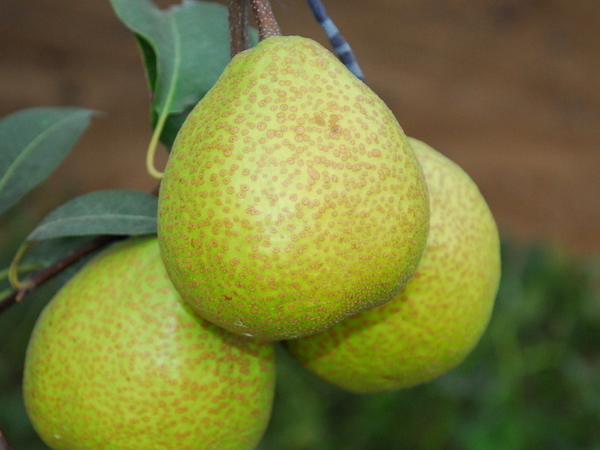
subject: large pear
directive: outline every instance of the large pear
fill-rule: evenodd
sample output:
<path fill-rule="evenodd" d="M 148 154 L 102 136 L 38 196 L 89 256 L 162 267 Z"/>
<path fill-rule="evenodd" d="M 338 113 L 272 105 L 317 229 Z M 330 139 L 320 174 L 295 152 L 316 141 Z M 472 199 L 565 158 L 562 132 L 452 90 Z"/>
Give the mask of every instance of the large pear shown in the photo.
<path fill-rule="evenodd" d="M 460 167 L 424 143 L 411 138 L 411 142 L 425 174 L 430 194 L 430 229 L 427 246 L 414 276 L 400 293 L 387 303 L 354 316 L 320 334 L 287 342 L 289 350 L 307 368 L 322 378 L 342 388 L 358 393 L 372 393 L 408 387 L 434 379 L 459 364 L 477 343 L 486 328 L 492 311 L 500 277 L 500 255 L 498 231 L 490 210 L 476 185 Z"/>
<path fill-rule="evenodd" d="M 71 279 L 47 306 L 37 322 L 27 351 L 24 379 L 24 399 L 29 417 L 42 439 L 54 450 L 138 450 L 142 449 L 165 450 L 249 450 L 255 448 L 265 429 L 270 416 L 274 385 L 274 358 L 272 346 L 229 333 L 194 315 L 184 306 L 169 280 L 162 264 L 156 238 L 140 238 L 117 244 L 98 256 Z"/>
<path fill-rule="evenodd" d="M 188 116 L 175 141 L 162 181 L 159 203 L 159 240 L 167 271 L 184 300 L 203 317 L 231 331 L 269 341 L 297 337 L 321 331 L 348 316 L 389 300 L 414 272 L 426 241 L 428 218 L 427 190 L 422 172 L 398 122 L 382 100 L 343 66 L 332 54 L 312 40 L 299 37 L 271 37 L 234 57 L 216 84 Z"/>

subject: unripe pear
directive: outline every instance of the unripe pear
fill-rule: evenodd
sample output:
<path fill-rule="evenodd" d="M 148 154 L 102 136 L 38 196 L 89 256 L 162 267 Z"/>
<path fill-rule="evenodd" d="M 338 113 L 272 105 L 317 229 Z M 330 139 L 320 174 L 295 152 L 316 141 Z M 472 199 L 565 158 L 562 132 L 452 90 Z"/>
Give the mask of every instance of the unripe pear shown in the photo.
<path fill-rule="evenodd" d="M 28 415 L 41 438 L 54 450 L 128 450 L 151 449 L 203 450 L 208 449 L 250 450 L 255 448 L 265 429 L 270 416 L 274 385 L 274 356 L 272 346 L 229 333 L 190 312 L 183 304 L 168 278 L 161 260 L 156 238 L 135 238 L 116 244 L 95 258 L 71 279 L 51 301 L 38 319 L 27 350 L 24 379 L 24 397 Z"/>
<path fill-rule="evenodd" d="M 207 319 L 231 331 L 266 340 L 278 340 L 316 333 L 351 315 L 389 300 L 413 274 L 425 245 L 428 225 L 428 198 L 423 174 L 400 126 L 383 101 L 339 62 L 336 57 L 312 40 L 295 36 L 266 38 L 255 47 L 235 56 L 215 85 L 188 116 L 175 141 L 165 172 L 159 196 L 158 235 L 165 266 L 174 285 L 191 308 Z"/>
<path fill-rule="evenodd" d="M 289 350 L 306 368 L 334 385 L 358 393 L 374 393 L 413 386 L 434 379 L 459 364 L 477 343 L 489 322 L 500 279 L 500 253 L 498 232 L 492 214 L 476 185 L 459 166 L 421 141 L 409 139 L 423 169 L 429 189 L 430 207 L 430 229 L 427 245 L 415 274 L 402 291 L 386 304 L 360 313 L 317 335 L 286 342 Z"/>

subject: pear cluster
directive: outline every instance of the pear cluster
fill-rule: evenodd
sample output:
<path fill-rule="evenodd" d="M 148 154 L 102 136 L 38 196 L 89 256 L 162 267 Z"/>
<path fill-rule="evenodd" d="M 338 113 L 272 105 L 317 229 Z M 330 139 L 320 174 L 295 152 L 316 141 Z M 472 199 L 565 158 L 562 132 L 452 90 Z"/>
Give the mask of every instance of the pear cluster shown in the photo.
<path fill-rule="evenodd" d="M 157 237 L 131 238 L 102 252 L 67 283 L 39 317 L 28 351 L 23 385 L 27 410 L 38 433 L 53 449 L 190 449 L 251 450 L 257 446 L 271 415 L 275 376 L 274 342 L 280 340 L 301 365 L 322 379 L 354 393 L 373 393 L 408 387 L 434 379 L 459 364 L 478 342 L 490 318 L 500 278 L 499 236 L 492 214 L 476 185 L 460 167 L 424 143 L 408 137 L 383 101 L 319 44 L 303 37 L 270 37 L 234 57 L 216 84 L 191 112 L 175 140 L 160 188 Z"/>

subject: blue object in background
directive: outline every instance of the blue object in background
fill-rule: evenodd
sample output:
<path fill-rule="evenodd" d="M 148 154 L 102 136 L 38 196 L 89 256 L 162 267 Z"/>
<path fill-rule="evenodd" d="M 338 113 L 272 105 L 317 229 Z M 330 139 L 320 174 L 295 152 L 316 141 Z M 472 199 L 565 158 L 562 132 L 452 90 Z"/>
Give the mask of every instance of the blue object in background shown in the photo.
<path fill-rule="evenodd" d="M 359 65 L 349 44 L 344 38 L 335 24 L 327 14 L 326 10 L 323 4 L 320 0 L 307 0 L 308 3 L 315 17 L 325 32 L 336 54 L 342 63 L 358 78 L 364 81 L 364 75 Z"/>

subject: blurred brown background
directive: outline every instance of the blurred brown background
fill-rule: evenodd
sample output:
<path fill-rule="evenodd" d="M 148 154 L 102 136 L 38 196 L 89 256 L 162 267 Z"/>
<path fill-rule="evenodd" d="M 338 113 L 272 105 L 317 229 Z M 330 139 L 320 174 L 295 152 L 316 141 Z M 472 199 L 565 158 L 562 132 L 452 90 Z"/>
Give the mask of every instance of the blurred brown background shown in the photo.
<path fill-rule="evenodd" d="M 327 10 L 353 46 L 371 87 L 385 99 L 409 135 L 425 140 L 463 166 L 478 183 L 505 234 L 522 239 L 553 241 L 577 251 L 598 253 L 600 246 L 600 6 L 599 0 L 326 0 Z M 117 20 L 107 0 L 0 0 L 0 116 L 28 106 L 83 106 L 103 111 L 58 173 L 31 198 L 34 203 L 51 197 L 60 201 L 86 191 L 104 188 L 152 189 L 156 183 L 145 174 L 144 157 L 151 130 L 148 123 L 149 97 L 138 50 L 130 32 Z M 276 13 L 285 34 L 301 34 L 326 43 L 304 0 L 273 0 Z M 164 6 L 175 2 L 164 0 L 157 3 Z"/>

